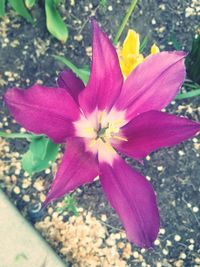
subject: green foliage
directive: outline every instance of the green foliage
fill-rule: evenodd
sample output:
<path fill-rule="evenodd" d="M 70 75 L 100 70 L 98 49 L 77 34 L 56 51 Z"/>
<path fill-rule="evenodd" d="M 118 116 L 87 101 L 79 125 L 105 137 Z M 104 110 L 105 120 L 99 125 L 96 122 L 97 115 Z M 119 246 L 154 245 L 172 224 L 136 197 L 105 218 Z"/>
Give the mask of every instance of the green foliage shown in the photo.
<path fill-rule="evenodd" d="M 4 16 L 5 14 L 5 8 L 6 0 L 0 0 L 0 17 Z"/>
<path fill-rule="evenodd" d="M 146 36 L 145 36 L 140 46 L 140 53 L 144 53 L 143 52 L 147 45 L 148 41 L 148 37 Z"/>
<path fill-rule="evenodd" d="M 177 95 L 176 99 L 178 100 L 190 98 L 200 96 L 200 86 L 197 84 L 189 80 L 184 83 L 184 87 L 186 91 L 187 92 L 183 92 L 178 95 Z"/>
<path fill-rule="evenodd" d="M 57 211 L 60 213 L 65 211 L 67 212 L 71 212 L 76 216 L 78 216 L 78 212 L 76 206 L 76 202 L 73 196 L 67 195 L 64 198 L 63 203 L 64 201 L 64 203 L 63 207 L 58 208 Z"/>
<path fill-rule="evenodd" d="M 31 141 L 34 136 L 35 135 L 24 133 L 8 133 L 0 131 L 0 137 L 8 138 L 9 140 L 9 138 L 13 139 L 18 138 L 27 139 L 27 140 Z"/>
<path fill-rule="evenodd" d="M 58 6 L 61 0 L 53 0 L 54 4 L 57 6 Z"/>
<path fill-rule="evenodd" d="M 126 24 L 127 25 L 129 18 L 134 10 L 137 4 L 137 1 L 139 0 L 132 0 L 129 7 L 128 7 L 126 15 L 125 15 L 121 24 L 119 27 L 113 42 L 114 45 L 116 46 L 122 33 L 125 28 Z"/>
<path fill-rule="evenodd" d="M 106 0 L 99 0 L 99 5 L 104 7 L 108 5 L 108 1 Z"/>
<path fill-rule="evenodd" d="M 28 21 L 28 22 L 33 23 L 33 19 L 27 9 L 25 5 L 23 0 L 8 0 L 13 9 L 20 15 Z"/>
<path fill-rule="evenodd" d="M 45 0 L 45 5 L 46 19 L 46 23 L 48 31 L 55 37 L 62 42 L 65 43 L 68 37 L 68 30 L 56 7 L 58 3 L 58 1 L 55 2 L 55 0 Z"/>
<path fill-rule="evenodd" d="M 88 69 L 89 68 L 82 69 L 84 68 L 79 68 L 76 66 L 71 62 L 69 60 L 62 56 L 58 56 L 54 55 L 54 58 L 61 62 L 67 66 L 69 68 L 82 80 L 85 85 L 86 85 L 89 79 L 90 73 Z"/>
<path fill-rule="evenodd" d="M 100 10 L 104 13 L 106 13 L 107 8 L 108 4 L 108 1 L 106 0 L 99 0 L 99 6 Z"/>
<path fill-rule="evenodd" d="M 57 155 L 60 147 L 60 145 L 56 144 L 55 144 L 49 139 L 44 136 L 35 136 L 32 140 L 30 144 L 29 149 L 23 156 L 22 159 L 22 168 L 30 174 L 36 173 L 34 172 L 39 172 L 45 169 L 54 161 L 55 161 Z"/>
<path fill-rule="evenodd" d="M 39 172 L 45 169 L 53 162 L 54 162 L 58 153 L 60 146 L 59 144 L 55 144 L 49 139 L 43 135 L 36 135 L 25 133 L 11 133 L 1 132 L 0 130 L 0 137 L 2 137 L 10 139 L 27 139 L 30 143 L 28 151 L 22 156 L 22 166 L 24 170 L 31 174 L 36 173 L 34 172 Z"/>
<path fill-rule="evenodd" d="M 199 84 L 200 84 L 200 35 L 198 35 L 196 39 L 195 37 L 193 40 L 191 52 L 189 54 L 186 59 L 186 68 L 188 77 L 193 81 Z"/>
<path fill-rule="evenodd" d="M 182 50 L 182 47 L 178 41 L 177 41 L 175 33 L 172 33 L 169 39 L 172 43 L 173 47 L 177 50 Z"/>
<path fill-rule="evenodd" d="M 25 4 L 28 9 L 30 9 L 35 5 L 36 1 L 37 0 L 25 0 Z"/>
<path fill-rule="evenodd" d="M 60 4 L 60 0 L 44 0 L 44 4 L 46 16 L 46 25 L 48 30 L 52 35 L 63 43 L 67 42 L 68 34 L 68 30 L 64 22 L 57 9 L 58 5 Z M 16 12 L 18 14 L 24 18 L 30 23 L 33 23 L 34 21 L 31 15 L 28 10 L 29 9 L 30 9 L 36 4 L 36 0 L 8 0 L 8 1 L 10 5 Z M 6 0 L 0 0 L 0 17 L 5 15 L 5 10 Z"/>

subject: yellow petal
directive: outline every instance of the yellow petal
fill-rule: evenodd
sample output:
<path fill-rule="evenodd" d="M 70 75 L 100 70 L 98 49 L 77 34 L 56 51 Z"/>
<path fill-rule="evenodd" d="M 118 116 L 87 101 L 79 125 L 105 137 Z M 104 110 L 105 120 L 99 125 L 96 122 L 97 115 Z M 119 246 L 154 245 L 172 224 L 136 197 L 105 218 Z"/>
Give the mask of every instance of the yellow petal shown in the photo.
<path fill-rule="evenodd" d="M 127 59 L 126 58 L 127 56 L 131 54 L 138 55 L 139 53 L 140 42 L 139 38 L 139 34 L 137 33 L 133 30 L 129 30 L 127 35 L 123 44 L 122 54 L 123 58 Z"/>
<path fill-rule="evenodd" d="M 155 54 L 160 52 L 159 48 L 154 44 L 151 46 L 151 54 Z"/>

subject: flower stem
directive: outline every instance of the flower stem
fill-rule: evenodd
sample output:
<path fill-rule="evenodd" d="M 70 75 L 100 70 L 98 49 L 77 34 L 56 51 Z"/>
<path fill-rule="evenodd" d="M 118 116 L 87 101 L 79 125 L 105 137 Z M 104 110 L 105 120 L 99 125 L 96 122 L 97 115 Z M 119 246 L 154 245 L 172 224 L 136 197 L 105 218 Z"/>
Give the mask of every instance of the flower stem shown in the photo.
<path fill-rule="evenodd" d="M 113 42 L 115 46 L 116 46 L 121 35 L 127 23 L 129 18 L 135 7 L 137 3 L 137 0 L 132 0 L 130 7 L 129 7 L 125 17 L 124 18 L 120 26 L 114 39 L 114 42 Z"/>

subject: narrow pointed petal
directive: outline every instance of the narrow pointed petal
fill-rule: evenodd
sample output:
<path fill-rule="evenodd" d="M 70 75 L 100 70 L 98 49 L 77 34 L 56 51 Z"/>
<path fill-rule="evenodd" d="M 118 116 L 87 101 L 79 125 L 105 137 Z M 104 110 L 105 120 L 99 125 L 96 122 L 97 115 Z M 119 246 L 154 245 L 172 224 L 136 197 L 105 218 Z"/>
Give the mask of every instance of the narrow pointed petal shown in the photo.
<path fill-rule="evenodd" d="M 65 88 L 69 94 L 73 97 L 76 102 L 78 103 L 78 96 L 79 94 L 84 88 L 85 87 L 83 83 L 72 71 L 68 70 L 65 70 L 61 72 L 58 77 L 57 83 L 60 88 Z"/>
<path fill-rule="evenodd" d="M 155 194 L 150 183 L 143 176 L 133 169 L 128 165 L 119 157 L 113 161 L 112 166 L 107 163 L 100 163 L 100 180 L 107 198 L 120 217 L 126 231 L 128 239 L 140 247 L 149 248 L 153 246 L 153 243 L 156 238 L 158 234 L 160 223 L 158 208 L 157 207 Z"/>
<path fill-rule="evenodd" d="M 184 59 L 186 55 L 183 51 L 176 52 L 163 52 L 155 54 L 150 56 L 133 71 L 128 77 L 125 81 L 123 86 L 122 91 L 116 106 L 119 110 L 127 109 L 127 119 L 131 119 L 137 115 L 144 112 L 151 110 L 160 110 L 164 107 L 168 105 L 177 94 L 185 78 L 185 73 Z"/>
<path fill-rule="evenodd" d="M 136 56 L 139 55 L 140 43 L 140 41 L 139 34 L 133 30 L 129 30 L 125 40 L 124 40 L 122 52 L 122 56 L 125 58 L 128 58 L 128 56 L 132 55 Z"/>
<path fill-rule="evenodd" d="M 121 134 L 126 137 L 128 141 L 113 144 L 116 149 L 124 154 L 139 160 L 145 157 L 152 152 L 160 148 L 166 147 L 173 146 L 181 142 L 190 138 L 200 131 L 200 123 L 195 122 L 188 119 L 158 111 L 149 111 L 141 114 L 128 123 L 128 124 L 121 128 Z"/>
<path fill-rule="evenodd" d="M 79 102 L 82 109 L 86 115 L 91 112 L 97 107 L 101 110 L 110 110 L 120 93 L 123 80 L 116 51 L 110 40 L 108 38 L 101 30 L 95 22 L 93 22 L 93 43 L 92 47 L 93 49 L 92 62 L 91 73 L 90 78 L 88 84 L 84 90 L 80 93 L 79 98 Z"/>
<path fill-rule="evenodd" d="M 59 198 L 63 196 L 69 192 L 84 184 L 92 181 L 98 174 L 98 166 L 96 158 L 93 153 L 87 151 L 84 143 L 82 139 L 78 138 L 68 138 L 67 141 L 66 150 L 64 154 L 63 158 L 53 182 L 51 188 L 43 205 L 45 206 L 50 202 Z"/>
<path fill-rule="evenodd" d="M 50 88 L 38 85 L 35 85 L 30 88 L 26 90 L 23 90 L 16 88 L 9 89 L 6 93 L 4 99 L 9 110 L 17 122 L 23 126 L 26 129 L 36 134 L 45 134 L 56 143 L 59 143 L 65 141 L 66 137 L 74 135 L 74 127 L 72 121 L 76 120 L 80 117 L 80 112 L 78 107 L 71 96 L 69 95 L 65 89 L 59 88 Z"/>

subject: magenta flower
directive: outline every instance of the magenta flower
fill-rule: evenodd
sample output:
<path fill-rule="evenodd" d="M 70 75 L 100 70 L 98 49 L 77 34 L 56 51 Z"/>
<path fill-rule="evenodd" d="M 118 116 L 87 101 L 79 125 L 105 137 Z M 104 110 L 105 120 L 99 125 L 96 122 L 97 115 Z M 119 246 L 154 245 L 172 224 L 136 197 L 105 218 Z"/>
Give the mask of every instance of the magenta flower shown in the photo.
<path fill-rule="evenodd" d="M 90 79 L 86 87 L 71 71 L 63 71 L 58 78 L 58 88 L 51 88 L 35 85 L 26 90 L 15 88 L 8 90 L 5 96 L 5 100 L 10 111 L 16 120 L 29 131 L 38 134 L 45 134 L 56 143 L 67 142 L 67 147 L 55 178 L 45 201 L 45 205 L 83 184 L 93 181 L 98 175 L 104 191 L 107 198 L 120 217 L 125 228 L 129 240 L 141 247 L 151 247 L 158 234 L 160 222 L 156 199 L 152 186 L 142 175 L 132 168 L 118 155 L 117 151 L 137 160 L 141 160 L 153 151 L 163 147 L 173 146 L 191 137 L 200 130 L 200 124 L 190 120 L 159 111 L 164 107 L 175 97 L 185 77 L 184 52 L 163 52 L 150 56 L 131 73 L 124 82 L 122 75 L 116 51 L 109 39 L 93 21 L 93 53 Z"/>

